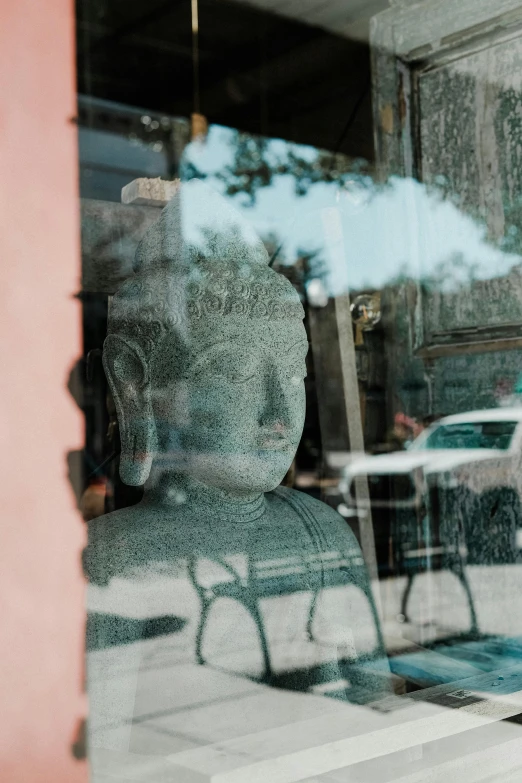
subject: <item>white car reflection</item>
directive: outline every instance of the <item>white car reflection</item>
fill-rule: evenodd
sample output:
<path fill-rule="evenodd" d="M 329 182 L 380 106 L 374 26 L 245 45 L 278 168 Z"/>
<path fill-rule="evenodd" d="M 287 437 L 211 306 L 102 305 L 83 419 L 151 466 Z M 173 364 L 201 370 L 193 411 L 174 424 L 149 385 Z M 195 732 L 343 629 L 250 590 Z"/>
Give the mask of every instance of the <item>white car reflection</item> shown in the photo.
<path fill-rule="evenodd" d="M 380 565 L 390 560 L 389 553 L 400 538 L 404 543 L 400 547 L 420 545 L 441 550 L 448 543 L 439 539 L 448 536 L 448 530 L 460 526 L 459 546 L 467 548 L 471 562 L 505 562 L 513 559 L 515 551 L 522 547 L 520 501 L 522 494 L 522 407 L 517 407 L 475 411 L 444 417 L 428 428 L 404 450 L 380 455 L 355 457 L 344 470 L 340 486 L 344 501 L 340 510 L 346 518 L 365 518 L 371 513 Z M 357 479 L 362 477 L 367 480 L 368 493 L 356 493 Z M 451 535 L 457 547 L 457 534 Z M 441 535 L 441 524 L 446 528 Z"/>

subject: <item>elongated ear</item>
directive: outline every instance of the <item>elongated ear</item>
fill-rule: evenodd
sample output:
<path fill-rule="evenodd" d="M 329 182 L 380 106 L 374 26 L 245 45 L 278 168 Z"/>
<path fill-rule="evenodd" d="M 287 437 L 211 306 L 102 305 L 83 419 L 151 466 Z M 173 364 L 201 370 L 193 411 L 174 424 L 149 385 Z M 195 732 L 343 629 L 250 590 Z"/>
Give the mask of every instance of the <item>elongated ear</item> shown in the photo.
<path fill-rule="evenodd" d="M 157 451 L 157 436 L 151 401 L 151 388 L 148 366 L 142 350 L 137 343 L 116 335 L 109 335 L 104 342 L 103 355 L 103 363 L 108 382 L 115 402 L 119 425 L 121 442 L 120 475 L 123 482 L 132 486 L 139 486 L 144 484 L 149 475 L 153 459 Z"/>

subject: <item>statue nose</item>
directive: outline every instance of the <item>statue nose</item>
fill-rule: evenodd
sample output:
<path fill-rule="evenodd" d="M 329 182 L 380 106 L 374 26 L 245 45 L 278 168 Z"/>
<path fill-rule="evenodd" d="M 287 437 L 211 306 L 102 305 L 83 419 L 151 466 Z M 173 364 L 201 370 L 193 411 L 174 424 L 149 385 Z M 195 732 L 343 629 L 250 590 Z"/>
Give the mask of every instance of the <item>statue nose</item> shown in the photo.
<path fill-rule="evenodd" d="M 292 417 L 292 413 L 288 399 L 283 385 L 278 377 L 276 372 L 272 372 L 267 379 L 266 395 L 264 405 L 260 419 L 260 423 L 264 428 L 269 429 L 271 433 L 284 434 L 290 425 Z"/>

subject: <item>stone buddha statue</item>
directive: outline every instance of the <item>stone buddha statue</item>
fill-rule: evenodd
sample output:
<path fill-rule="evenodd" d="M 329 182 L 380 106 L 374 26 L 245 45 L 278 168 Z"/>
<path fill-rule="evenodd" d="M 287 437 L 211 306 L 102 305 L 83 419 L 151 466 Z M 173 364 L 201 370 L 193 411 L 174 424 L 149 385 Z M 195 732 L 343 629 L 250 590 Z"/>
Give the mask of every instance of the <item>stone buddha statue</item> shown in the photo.
<path fill-rule="evenodd" d="M 303 493 L 279 486 L 295 455 L 304 423 L 307 339 L 300 299 L 290 283 L 269 267 L 266 248 L 243 218 L 205 185 L 194 180 L 182 186 L 141 241 L 136 254 L 134 275 L 114 294 L 102 360 L 117 409 L 122 446 L 119 472 L 124 483 L 145 487 L 142 502 L 91 521 L 85 560 L 89 581 L 89 680 L 93 744 L 148 753 L 175 752 L 185 742 L 175 728 L 182 708 L 185 733 L 196 743 L 212 741 L 216 728 L 201 729 L 200 705 L 222 700 L 230 733 L 250 733 L 288 708 L 277 706 L 251 721 L 227 699 L 247 682 L 276 699 L 291 699 L 296 716 L 315 714 L 326 693 L 337 698 L 328 703 L 372 701 L 386 686 L 387 668 L 374 604 L 359 546 L 345 521 L 331 508 Z M 173 729 L 171 735 L 143 735 L 151 714 Z M 187 706 L 188 681 L 194 683 L 194 715 Z"/>

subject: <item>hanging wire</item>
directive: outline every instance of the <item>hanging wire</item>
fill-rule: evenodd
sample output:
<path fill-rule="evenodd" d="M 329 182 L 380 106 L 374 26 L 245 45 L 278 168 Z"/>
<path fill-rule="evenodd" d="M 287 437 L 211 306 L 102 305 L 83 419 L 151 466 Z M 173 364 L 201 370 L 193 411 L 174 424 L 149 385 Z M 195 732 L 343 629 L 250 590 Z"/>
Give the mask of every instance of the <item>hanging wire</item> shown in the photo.
<path fill-rule="evenodd" d="M 199 114 L 200 112 L 200 97 L 199 74 L 199 28 L 198 5 L 198 0 L 191 0 L 192 34 L 192 46 L 193 68 L 193 112 Z"/>

